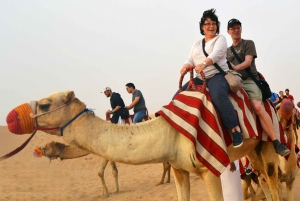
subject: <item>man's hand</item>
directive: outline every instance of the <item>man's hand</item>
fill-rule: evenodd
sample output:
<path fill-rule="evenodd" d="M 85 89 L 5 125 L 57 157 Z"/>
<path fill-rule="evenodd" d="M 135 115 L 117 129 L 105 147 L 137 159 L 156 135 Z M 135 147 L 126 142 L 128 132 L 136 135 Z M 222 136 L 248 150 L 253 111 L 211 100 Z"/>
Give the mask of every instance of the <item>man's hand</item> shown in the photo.
<path fill-rule="evenodd" d="M 234 64 L 230 62 L 230 63 L 232 67 L 235 71 L 240 70 L 238 69 L 237 68 Z"/>
<path fill-rule="evenodd" d="M 110 115 L 111 111 L 109 110 L 107 110 L 106 113 L 106 115 Z"/>

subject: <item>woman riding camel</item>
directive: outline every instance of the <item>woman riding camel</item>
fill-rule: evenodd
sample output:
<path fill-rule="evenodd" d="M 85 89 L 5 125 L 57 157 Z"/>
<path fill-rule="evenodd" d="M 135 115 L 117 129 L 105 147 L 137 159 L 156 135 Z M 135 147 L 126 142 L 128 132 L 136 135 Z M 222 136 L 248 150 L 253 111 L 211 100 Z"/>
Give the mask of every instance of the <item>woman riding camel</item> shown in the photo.
<path fill-rule="evenodd" d="M 200 74 L 201 70 L 203 72 L 206 78 L 207 84 L 212 101 L 219 113 L 222 121 L 226 128 L 232 133 L 233 137 L 233 147 L 240 147 L 243 143 L 243 138 L 236 113 L 232 104 L 228 97 L 230 90 L 229 86 L 223 75 L 219 73 L 221 72 L 212 64 L 216 63 L 225 71 L 229 70 L 227 63 L 226 57 L 227 49 L 227 44 L 226 39 L 223 35 L 219 35 L 219 28 L 220 24 L 218 18 L 215 14 L 215 9 L 211 9 L 204 12 L 200 22 L 200 33 L 204 35 L 205 47 L 208 57 L 206 57 L 203 51 L 202 46 L 202 40 L 196 41 L 193 45 L 189 55 L 180 72 L 181 74 L 185 74 L 190 66 L 195 66 L 195 70 L 197 74 L 194 80 L 196 85 L 202 85 L 202 78 Z M 187 82 L 182 88 L 184 90 L 187 88 L 188 84 Z"/>

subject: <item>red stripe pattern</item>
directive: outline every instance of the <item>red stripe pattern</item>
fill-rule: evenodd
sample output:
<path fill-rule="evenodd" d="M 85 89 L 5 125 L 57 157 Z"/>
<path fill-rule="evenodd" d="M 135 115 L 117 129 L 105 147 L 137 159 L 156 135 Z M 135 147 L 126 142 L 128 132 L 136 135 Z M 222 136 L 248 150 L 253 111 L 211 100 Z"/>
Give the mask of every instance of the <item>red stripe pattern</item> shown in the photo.
<path fill-rule="evenodd" d="M 203 93 L 191 91 L 184 91 L 177 95 L 171 102 L 155 114 L 160 115 L 165 118 L 168 123 L 178 131 L 192 141 L 195 147 L 198 160 L 217 176 L 219 176 L 229 164 L 230 162 L 227 152 L 227 148 L 232 142 L 231 134 L 227 130 L 221 122 L 220 117 L 213 105 L 207 90 Z M 262 131 L 260 124 L 253 111 L 247 95 L 244 90 L 241 90 L 236 93 L 230 93 L 229 97 L 236 111 L 244 138 L 256 138 L 264 140 L 270 140 L 265 132 Z M 272 118 L 277 136 L 285 143 L 285 139 L 280 134 L 284 135 L 283 130 L 280 128 L 278 119 L 273 106 L 269 101 L 264 101 L 264 105 Z"/>

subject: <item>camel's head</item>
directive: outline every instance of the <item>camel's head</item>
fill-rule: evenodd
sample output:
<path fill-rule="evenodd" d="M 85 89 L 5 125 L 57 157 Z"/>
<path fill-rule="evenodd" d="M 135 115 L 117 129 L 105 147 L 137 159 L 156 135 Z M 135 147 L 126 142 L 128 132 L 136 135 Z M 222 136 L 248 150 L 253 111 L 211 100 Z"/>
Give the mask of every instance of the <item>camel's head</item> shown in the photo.
<path fill-rule="evenodd" d="M 280 116 L 287 120 L 291 118 L 293 113 L 294 106 L 293 102 L 289 99 L 283 99 L 280 106 L 279 111 Z"/>
<path fill-rule="evenodd" d="M 86 106 L 76 99 L 73 91 L 64 91 L 62 92 L 54 93 L 45 98 L 35 102 L 26 103 L 19 106 L 12 110 L 8 115 L 6 120 L 8 125 L 8 129 L 13 133 L 18 134 L 25 134 L 32 133 L 37 127 L 44 128 L 50 128 L 59 127 L 63 125 L 71 119 L 75 115 L 72 113 L 82 110 Z M 60 135 L 59 131 L 55 130 L 56 131 L 45 131 L 51 134 Z M 77 108 L 74 102 L 79 102 L 81 103 Z"/>
<path fill-rule="evenodd" d="M 50 159 L 50 160 L 55 159 L 59 157 L 60 157 L 61 153 L 62 153 L 66 146 L 65 144 L 59 142 L 55 142 L 53 141 L 48 143 L 43 147 L 36 147 L 33 152 L 34 156 L 39 157 L 45 156 L 46 157 Z"/>

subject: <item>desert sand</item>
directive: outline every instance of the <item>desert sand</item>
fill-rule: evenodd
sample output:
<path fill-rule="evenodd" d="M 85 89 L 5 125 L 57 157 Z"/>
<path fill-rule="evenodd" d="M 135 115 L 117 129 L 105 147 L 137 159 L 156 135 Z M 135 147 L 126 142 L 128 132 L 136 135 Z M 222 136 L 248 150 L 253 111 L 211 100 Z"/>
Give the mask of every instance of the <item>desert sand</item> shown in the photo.
<path fill-rule="evenodd" d="M 119 174 L 119 181 L 120 191 L 116 194 L 112 193 L 115 189 L 110 165 L 108 165 L 105 172 L 105 177 L 108 189 L 110 194 L 108 198 L 102 197 L 102 188 L 98 173 L 102 158 L 98 156 L 90 154 L 81 158 L 69 160 L 50 160 L 46 158 L 35 158 L 32 153 L 35 147 L 43 145 L 53 140 L 63 142 L 62 138 L 45 134 L 44 132 L 38 131 L 28 145 L 20 152 L 12 157 L 0 162 L 0 200 L 83 200 L 92 201 L 96 200 L 111 201 L 123 201 L 127 200 L 134 201 L 138 200 L 149 201 L 177 201 L 177 197 L 175 185 L 172 173 L 171 174 L 171 182 L 163 185 L 155 186 L 161 179 L 163 168 L 163 164 L 136 165 L 138 166 L 117 163 Z M 19 135 L 11 134 L 5 126 L 0 126 L 0 156 L 6 154 L 22 144 L 30 135 Z M 210 201 L 203 181 L 193 174 L 190 175 L 191 189 L 191 201 Z M 300 187 L 300 173 L 299 171 L 295 184 L 295 200 L 300 200 L 300 193 L 298 190 Z M 253 201 L 258 200 L 261 196 L 259 188 L 257 194 L 246 200 Z M 287 201 L 285 187 L 284 185 L 283 194 L 283 200 Z"/>

